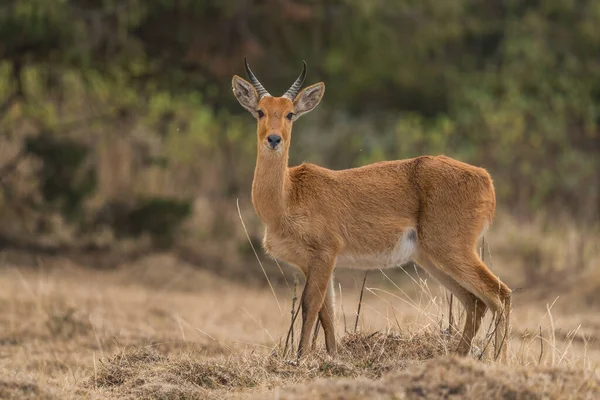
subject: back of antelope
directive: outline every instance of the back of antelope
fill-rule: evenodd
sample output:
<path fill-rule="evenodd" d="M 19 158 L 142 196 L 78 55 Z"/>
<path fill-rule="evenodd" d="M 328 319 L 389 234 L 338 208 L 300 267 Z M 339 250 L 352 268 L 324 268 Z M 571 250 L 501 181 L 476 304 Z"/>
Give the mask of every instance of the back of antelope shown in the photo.
<path fill-rule="evenodd" d="M 412 260 L 416 262 L 457 297 L 466 309 L 466 321 L 457 350 L 459 355 L 467 355 L 487 308 L 496 315 L 496 355 L 506 362 L 511 298 L 511 290 L 492 274 L 476 253 L 477 242 L 491 223 L 495 212 L 495 195 L 493 183 L 487 171 L 444 156 L 425 156 L 404 160 L 381 162 L 346 170 L 332 170 L 308 163 L 288 168 L 292 125 L 299 117 L 315 108 L 323 97 L 325 86 L 322 82 L 301 89 L 306 73 L 306 63 L 301 74 L 288 91 L 281 97 L 271 96 L 245 63 L 250 83 L 236 75 L 232 78 L 233 92 L 238 100 L 257 120 L 257 159 L 252 188 L 252 201 L 255 209 L 265 226 L 264 247 L 269 255 L 298 267 L 306 275 L 306 284 L 302 296 L 302 328 L 297 357 L 306 353 L 314 324 L 318 315 L 324 329 L 326 348 L 331 355 L 336 355 L 336 340 L 333 321 L 334 309 L 333 271 L 337 266 L 369 269 L 395 267 Z"/>

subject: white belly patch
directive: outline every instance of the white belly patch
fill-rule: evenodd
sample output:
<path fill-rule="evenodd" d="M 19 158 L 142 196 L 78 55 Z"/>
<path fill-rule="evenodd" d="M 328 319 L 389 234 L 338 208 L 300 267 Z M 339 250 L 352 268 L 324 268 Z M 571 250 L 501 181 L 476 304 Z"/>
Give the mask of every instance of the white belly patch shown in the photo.
<path fill-rule="evenodd" d="M 402 235 L 394 247 L 387 251 L 375 253 L 360 253 L 349 251 L 342 252 L 338 257 L 337 262 L 337 267 L 348 268 L 368 269 L 389 268 L 400 266 L 412 260 L 416 254 L 417 248 L 417 239 L 416 230 L 410 228 Z"/>

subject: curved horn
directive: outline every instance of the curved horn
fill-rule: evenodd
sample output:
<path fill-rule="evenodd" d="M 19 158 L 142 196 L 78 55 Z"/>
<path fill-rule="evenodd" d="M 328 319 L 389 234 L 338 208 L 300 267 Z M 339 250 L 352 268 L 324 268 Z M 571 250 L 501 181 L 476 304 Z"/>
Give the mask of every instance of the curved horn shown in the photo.
<path fill-rule="evenodd" d="M 245 60 L 245 66 L 248 77 L 250 81 L 257 91 L 259 98 L 259 99 L 265 96 L 271 96 L 258 80 L 251 70 L 247 62 L 247 58 L 245 57 L 244 62 Z"/>
<path fill-rule="evenodd" d="M 300 75 L 299 76 L 293 84 L 285 93 L 282 97 L 285 97 L 293 101 L 299 92 L 304 81 L 306 75 L 307 67 L 305 61 L 303 61 L 303 69 Z"/>

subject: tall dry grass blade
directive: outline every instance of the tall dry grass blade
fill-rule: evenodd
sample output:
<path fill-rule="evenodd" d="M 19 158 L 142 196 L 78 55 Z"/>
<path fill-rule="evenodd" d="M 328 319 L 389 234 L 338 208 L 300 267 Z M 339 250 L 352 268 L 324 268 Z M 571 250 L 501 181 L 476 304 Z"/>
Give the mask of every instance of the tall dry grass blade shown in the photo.
<path fill-rule="evenodd" d="M 283 353 L 283 356 L 287 355 L 287 353 L 289 346 L 289 341 L 292 335 L 293 335 L 293 331 L 295 323 L 295 321 L 299 313 L 298 311 L 303 300 L 304 294 L 304 290 L 301 297 L 299 303 L 298 310 L 295 311 L 289 327 L 288 332 L 286 336 L 286 340 Z"/>
<path fill-rule="evenodd" d="M 360 314 L 363 297 L 368 271 L 366 271 L 365 274 L 363 281 L 358 305 L 357 309 L 357 313 L 355 323 L 354 332 L 358 331 L 357 330 Z"/>
<path fill-rule="evenodd" d="M 318 337 L 318 335 L 320 327 L 320 319 L 317 319 L 316 323 L 315 324 L 315 328 L 312 341 L 311 348 L 314 351 L 316 349 L 316 345 Z"/>
<path fill-rule="evenodd" d="M 438 316 L 438 313 L 434 314 L 429 312 L 425 309 L 421 307 L 415 306 L 402 297 L 390 292 L 383 289 L 372 287 L 374 288 L 367 288 L 368 291 L 373 294 L 385 301 L 384 299 L 379 296 L 377 296 L 375 292 L 381 292 L 396 299 L 401 301 L 406 304 L 414 308 L 420 312 L 420 315 L 424 315 L 429 319 L 430 323 L 436 323 L 436 320 L 433 318 Z M 432 303 L 435 304 L 435 298 L 432 298 Z M 441 321 L 437 321 L 440 323 L 438 324 L 441 328 Z"/>
<path fill-rule="evenodd" d="M 289 289 L 290 287 L 287 278 L 284 273 L 282 268 L 278 261 L 279 260 L 274 259 L 275 262 L 278 267 L 281 274 L 284 278 L 285 283 L 287 288 Z"/>
<path fill-rule="evenodd" d="M 491 317 L 490 322 L 485 332 L 484 338 L 487 337 L 489 337 L 491 334 L 492 329 L 494 325 L 494 318 L 492 318 Z"/>
<path fill-rule="evenodd" d="M 479 360 L 481 360 L 487 349 L 487 348 L 492 341 L 495 337 L 495 334 L 501 321 L 501 319 L 499 315 L 495 315 L 496 318 L 496 322 L 494 328 L 490 334 L 489 333 L 489 338 L 485 344 L 479 356 Z M 496 354 L 494 354 L 494 359 L 496 358 Z M 494 321 L 494 319 L 491 320 Z"/>
<path fill-rule="evenodd" d="M 344 326 L 344 333 L 348 333 L 347 329 L 347 325 L 345 312 L 343 304 L 342 290 L 341 283 L 338 283 L 340 296 L 340 304 L 343 318 Z"/>
<path fill-rule="evenodd" d="M 97 379 L 97 373 L 96 356 L 95 351 L 93 351 L 93 358 L 94 376 L 94 387 L 98 388 Z"/>
<path fill-rule="evenodd" d="M 551 330 L 552 348 L 553 346 L 552 357 L 552 362 L 551 366 L 553 367 L 555 366 L 556 352 L 556 336 L 554 322 L 551 310 L 552 307 L 558 298 L 557 296 L 557 299 L 550 305 L 547 304 L 547 313 L 549 317 L 550 321 Z"/>
<path fill-rule="evenodd" d="M 487 245 L 489 261 L 489 266 L 490 270 L 493 270 L 493 265 L 491 251 L 489 241 L 486 242 Z"/>
<path fill-rule="evenodd" d="M 376 297 L 380 299 L 387 304 L 389 308 L 392 312 L 395 324 L 398 329 L 398 333 L 402 331 L 402 328 L 399 321 L 396 313 L 396 309 L 391 301 L 385 299 L 381 296 L 376 293 L 376 291 L 380 291 L 384 293 L 393 297 L 397 298 L 398 297 L 382 289 L 374 288 L 366 288 L 367 292 L 368 291 Z M 385 317 L 388 322 L 388 330 L 390 329 L 389 327 L 391 326 L 389 318 Z M 376 313 L 381 315 L 377 310 Z"/>
<path fill-rule="evenodd" d="M 251 240 L 247 229 L 242 217 L 241 212 L 239 205 L 239 198 L 236 198 L 236 204 L 237 208 L 239 217 L 244 230 L 248 241 L 254 253 L 257 260 L 268 283 L 279 309 L 281 315 L 284 315 L 280 304 L 274 289 L 264 267 Z"/>
<path fill-rule="evenodd" d="M 489 241 L 485 242 L 485 236 L 482 236 L 482 243 L 480 255 L 480 256 L 483 262 L 484 260 L 484 245 L 487 244 L 488 250 L 488 254 L 490 262 L 490 271 L 492 268 L 492 264 L 491 251 L 489 245 Z M 491 330 L 494 325 L 494 319 L 492 318 L 488 327 L 485 332 L 486 332 L 484 336 L 485 337 L 491 337 L 492 333 L 490 333 Z M 494 334 L 497 327 L 497 323 L 496 325 L 493 332 Z M 500 280 L 497 276 L 499 285 L 500 285 Z M 481 356 L 480 354 L 480 360 L 482 356 L 484 352 L 482 352 Z M 489 340 L 488 343 L 486 344 L 489 344 Z"/>
<path fill-rule="evenodd" d="M 294 281 L 293 296 L 292 300 L 291 321 L 291 325 L 295 319 L 297 296 L 298 276 L 296 273 L 294 276 Z M 294 330 L 292 327 L 291 334 L 291 347 L 294 348 Z"/>
<path fill-rule="evenodd" d="M 39 289 L 36 292 L 19 269 L 14 267 L 10 267 L 10 269 L 17 277 L 25 290 L 30 296 L 32 300 L 36 307 L 37 311 L 47 317 L 50 317 L 44 306 Z"/>
<path fill-rule="evenodd" d="M 588 357 L 589 344 L 590 340 L 584 335 L 582 335 L 584 346 L 582 362 L 582 368 L 585 370 L 589 369 L 591 360 Z M 588 365 L 586 366 L 586 361 Z"/>
<path fill-rule="evenodd" d="M 540 354 L 538 360 L 538 365 L 541 363 L 544 351 L 543 338 L 542 329 L 540 325 L 539 329 L 540 345 Z"/>
<path fill-rule="evenodd" d="M 485 256 L 485 237 L 483 234 L 482 237 L 480 251 L 480 256 L 481 260 L 485 263 L 484 254 Z"/>
<path fill-rule="evenodd" d="M 498 344 L 496 341 L 496 349 L 497 349 L 495 354 L 494 361 L 496 361 L 500 355 L 502 351 L 502 349 L 506 342 L 509 330 L 509 327 L 507 326 L 509 323 L 508 319 L 505 314 L 506 309 L 504 306 L 502 310 L 501 309 L 501 314 L 503 315 L 505 327 L 504 332 L 502 336 L 502 338 Z"/>
<path fill-rule="evenodd" d="M 406 297 L 406 299 L 403 299 L 406 303 L 410 305 L 416 310 L 420 310 L 420 308 L 418 304 L 401 288 L 381 269 L 378 270 L 383 274 L 383 275 L 402 295 Z M 421 286 L 406 270 L 402 268 L 402 270 L 406 275 L 410 277 L 417 286 L 421 287 Z"/>
<path fill-rule="evenodd" d="M 230 346 L 218 340 L 214 337 L 208 333 L 196 327 L 194 329 L 203 334 L 215 342 L 219 345 L 225 348 L 229 351 L 233 353 L 234 353 L 234 349 Z"/>
<path fill-rule="evenodd" d="M 265 331 L 265 332 L 269 337 L 271 341 L 275 342 L 275 340 L 268 330 L 264 325 L 264 324 L 251 314 L 249 313 L 245 307 L 242 307 L 242 311 L 252 320 L 256 323 L 259 328 Z"/>
<path fill-rule="evenodd" d="M 526 328 L 524 333 L 521 336 L 521 341 L 518 352 L 516 353 L 519 358 L 520 356 L 520 364 L 524 366 L 528 365 L 528 360 L 529 348 L 528 346 L 526 350 L 526 341 L 529 337 L 529 330 Z"/>
<path fill-rule="evenodd" d="M 96 328 L 95 326 L 92 326 L 92 331 L 94 335 L 94 338 L 98 347 L 98 348 L 100 351 L 101 357 L 104 358 L 105 356 L 104 350 L 104 346 L 102 345 L 102 341 L 101 341 Z"/>
<path fill-rule="evenodd" d="M 449 321 L 448 332 L 450 336 L 453 334 L 453 326 L 454 322 L 453 313 L 453 295 L 451 292 L 449 302 Z"/>
<path fill-rule="evenodd" d="M 177 321 L 180 332 L 182 337 L 182 341 L 185 342 L 186 340 L 184 330 L 182 325 L 181 320 L 179 313 L 176 313 Z"/>

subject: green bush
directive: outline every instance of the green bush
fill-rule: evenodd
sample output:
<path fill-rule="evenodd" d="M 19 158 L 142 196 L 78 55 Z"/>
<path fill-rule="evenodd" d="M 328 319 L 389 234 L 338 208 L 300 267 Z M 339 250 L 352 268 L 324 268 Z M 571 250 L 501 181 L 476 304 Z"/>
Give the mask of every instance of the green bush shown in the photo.
<path fill-rule="evenodd" d="M 525 215 L 544 209 L 569 214 L 585 222 L 598 220 L 600 205 L 600 3 L 592 0 L 564 1 L 477 2 L 473 0 L 370 2 L 360 0 L 231 2 L 213 1 L 58 1 L 23 0 L 0 8 L 0 145 L 20 147 L 43 162 L 38 182 L 42 203 L 70 220 L 93 220 L 94 209 L 120 201 L 101 192 L 98 181 L 104 166 L 96 157 L 93 146 L 123 137 L 132 150 L 128 163 L 136 177 L 123 196 L 134 199 L 112 229 L 121 234 L 175 235 L 174 229 L 190 212 L 188 203 L 172 199 L 203 197 L 215 205 L 249 193 L 255 154 L 254 122 L 231 96 L 231 75 L 243 73 L 243 57 L 247 55 L 258 77 L 273 94 L 282 94 L 298 73 L 304 58 L 309 66 L 307 84 L 322 80 L 328 85 L 322 106 L 295 127 L 291 162 L 313 161 L 332 168 L 347 168 L 381 160 L 443 153 L 489 169 L 495 179 L 499 205 Z M 162 176 L 158 188 L 148 189 L 148 176 Z M 3 180 L 0 190 L 12 193 L 16 180 Z M 92 211 L 84 211 L 89 199 Z"/>

